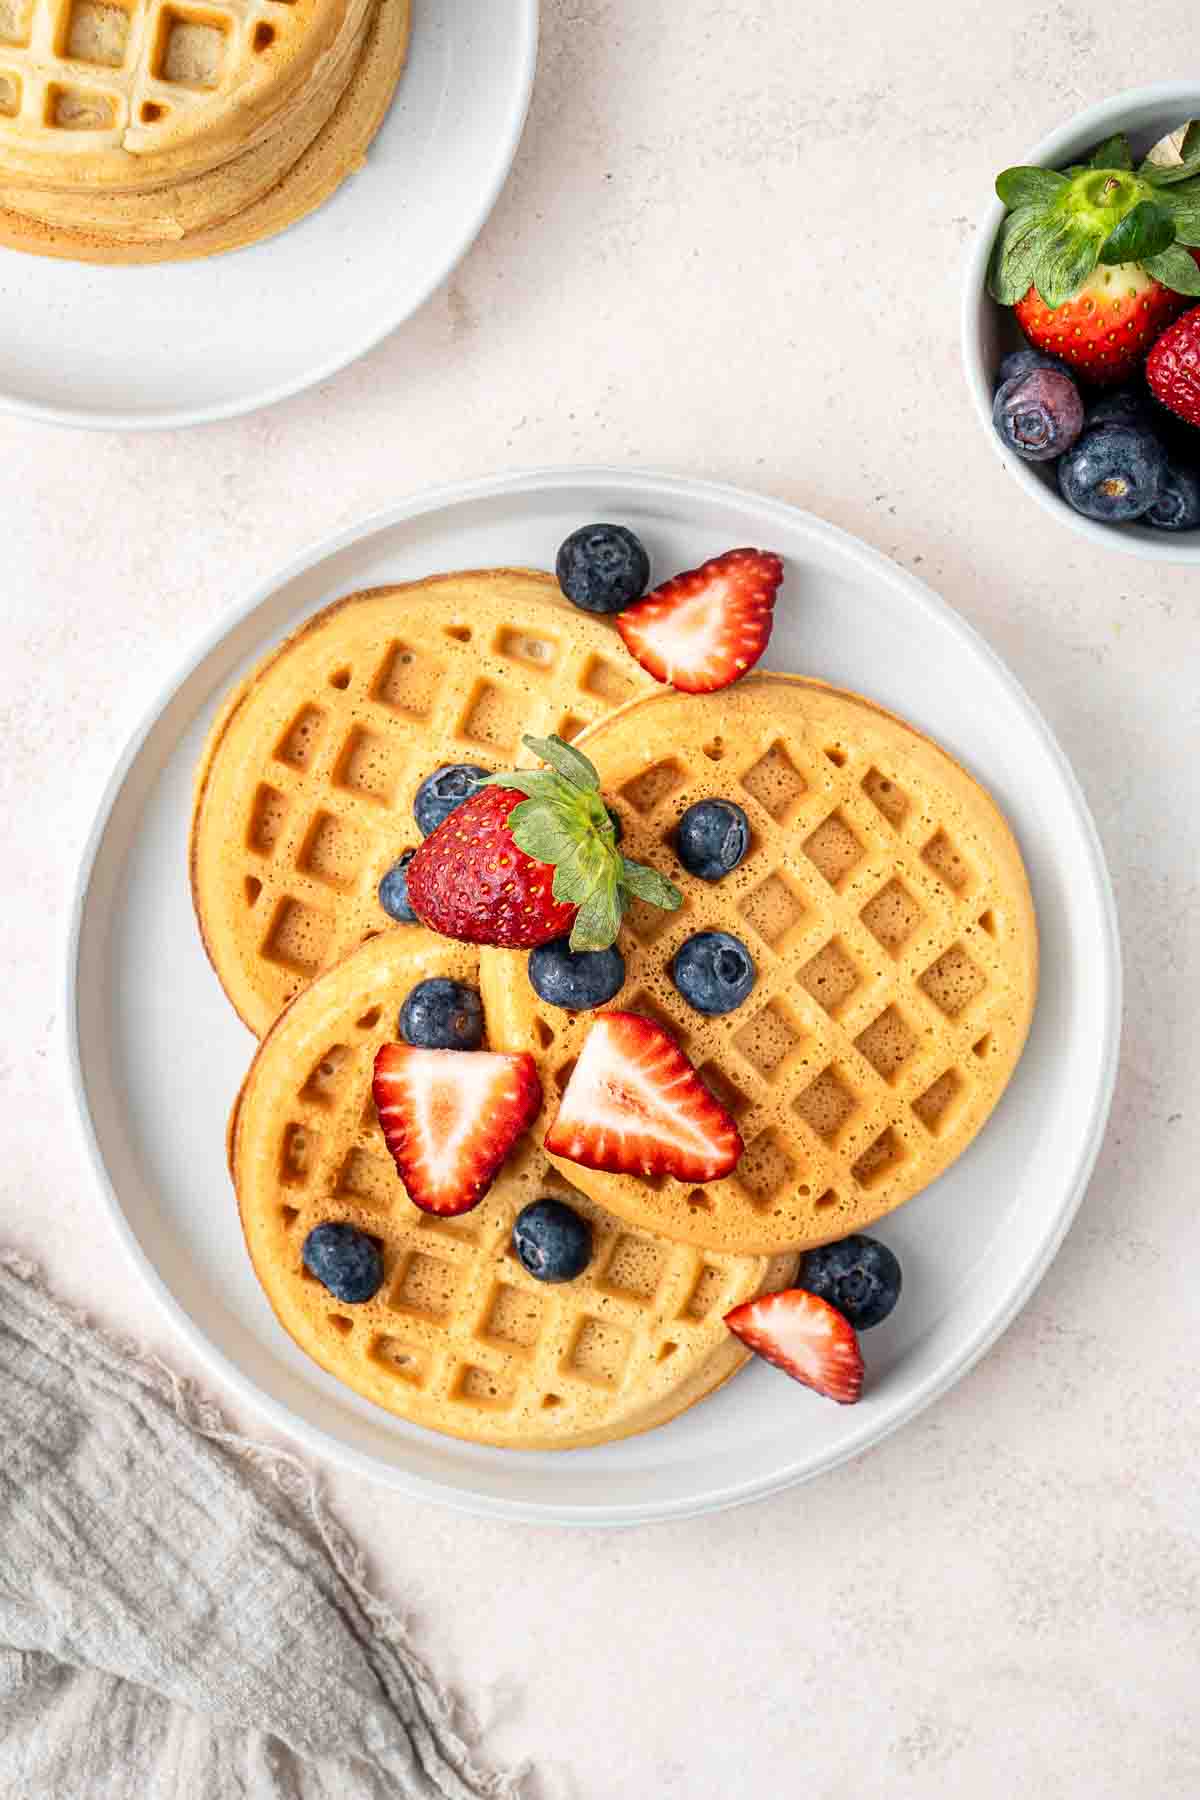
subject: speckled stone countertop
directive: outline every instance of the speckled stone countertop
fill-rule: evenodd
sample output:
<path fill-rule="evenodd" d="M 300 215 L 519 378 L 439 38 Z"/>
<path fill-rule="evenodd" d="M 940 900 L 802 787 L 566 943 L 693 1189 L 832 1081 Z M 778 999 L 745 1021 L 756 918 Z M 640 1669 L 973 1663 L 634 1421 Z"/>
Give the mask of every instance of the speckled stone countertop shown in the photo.
<path fill-rule="evenodd" d="M 519 466 L 603 462 L 673 468 L 757 487 L 817 511 L 919 572 L 979 628 L 1027 685 L 1073 759 L 1105 840 L 1122 912 L 1129 1001 L 1120 1081 L 1110 1134 L 1075 1229 L 1023 1316 L 954 1392 L 874 1452 L 812 1485 L 735 1514 L 606 1537 L 466 1520 L 329 1473 L 329 1486 L 430 1658 L 493 1719 L 492 1752 L 540 1760 L 534 1800 L 717 1800 L 792 1789 L 819 1800 L 965 1795 L 981 1800 L 1192 1800 L 1200 1793 L 1197 1310 L 1200 1045 L 1200 700 L 1200 597 L 1196 573 L 1109 555 L 1067 532 L 1018 493 L 980 434 L 958 366 L 957 309 L 961 265 L 993 174 L 1071 111 L 1132 83 L 1179 75 L 1181 7 L 1155 0 L 1125 12 L 1088 0 L 964 8 L 959 0 L 692 0 L 545 0 L 539 88 L 513 175 L 482 236 L 448 285 L 376 352 L 323 388 L 245 421 L 171 436 L 85 436 L 0 419 L 5 580 L 0 828 L 6 877 L 0 1239 L 35 1254 L 63 1292 L 188 1367 L 188 1355 L 146 1301 L 104 1221 L 72 1130 L 56 1032 L 58 920 L 88 820 L 79 805 L 185 647 L 245 591 L 312 539 L 424 484 Z"/>

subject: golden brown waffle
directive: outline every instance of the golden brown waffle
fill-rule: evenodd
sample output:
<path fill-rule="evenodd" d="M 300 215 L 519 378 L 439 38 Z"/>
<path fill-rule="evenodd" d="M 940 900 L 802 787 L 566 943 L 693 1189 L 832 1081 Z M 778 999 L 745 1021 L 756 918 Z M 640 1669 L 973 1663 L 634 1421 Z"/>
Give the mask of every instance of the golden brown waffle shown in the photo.
<path fill-rule="evenodd" d="M 943 1172 L 978 1132 L 1011 1076 L 1026 1038 L 1036 991 L 1037 933 L 1028 883 L 1013 836 L 988 794 L 935 744 L 877 706 L 817 682 L 763 674 L 704 698 L 662 691 L 627 706 L 580 739 L 625 825 L 627 854 L 663 868 L 685 891 L 684 907 L 673 915 L 637 903 L 621 933 L 628 980 L 612 1006 L 656 1017 L 673 1032 L 712 1090 L 737 1117 L 747 1148 L 733 1176 L 704 1187 L 611 1175 L 560 1162 L 574 1183 L 619 1216 L 682 1241 L 720 1250 L 763 1253 L 830 1242 L 881 1217 Z M 493 1046 L 535 1052 L 550 1099 L 565 1085 L 589 1022 L 538 1001 L 518 953 L 487 950 L 480 967 Z M 727 929 L 745 943 L 757 963 L 757 985 L 736 1011 L 708 1019 L 689 1007 L 670 980 L 669 965 L 681 942 L 701 929 Z M 751 853 L 733 874 L 713 885 L 686 874 L 673 857 L 671 835 L 684 808 L 705 797 L 730 797 L 745 808 L 752 825 Z"/>
<path fill-rule="evenodd" d="M 44 188 L 140 189 L 194 176 L 248 147 L 325 75 L 325 64 L 342 35 L 358 36 L 369 9 L 365 0 L 114 0 L 3 0 L 0 4 L 0 167 L 6 180 L 21 179 Z"/>
<path fill-rule="evenodd" d="M 122 235 L 93 224 L 87 230 L 40 220 L 0 202 L 0 245 L 34 254 L 104 264 L 146 263 L 200 258 L 242 248 L 283 231 L 325 202 L 346 178 L 360 168 L 391 103 L 408 47 L 410 0 L 378 0 L 372 9 L 361 52 L 332 114 L 304 149 L 305 138 L 319 107 L 308 102 L 293 109 L 278 126 L 275 138 L 177 189 L 165 189 L 123 210 L 113 202 Z M 262 186 L 264 164 L 281 153 L 297 157 L 273 185 Z"/>
<path fill-rule="evenodd" d="M 534 571 L 496 570 L 443 576 L 351 596 L 318 614 L 253 670 L 217 716 L 201 760 L 191 842 L 192 886 L 200 928 L 212 963 L 240 1017 L 260 1036 L 306 981 L 390 921 L 377 902 L 378 881 L 405 848 L 421 841 L 411 813 L 414 793 L 425 776 L 443 763 L 470 762 L 495 770 L 532 760 L 521 746 L 522 733 L 575 735 L 629 697 L 654 685 L 628 655 L 608 621 L 579 612 L 562 598 L 552 577 Z"/>
<path fill-rule="evenodd" d="M 179 247 L 190 234 L 200 233 L 238 216 L 275 187 L 329 122 L 362 59 L 373 7 L 353 32 L 347 30 L 330 53 L 322 82 L 309 84 L 306 94 L 297 97 L 283 118 L 252 147 L 196 177 L 137 192 L 111 192 L 90 187 L 50 190 L 0 182 L 0 206 L 51 227 L 78 233 L 102 233 L 115 241 Z"/>
<path fill-rule="evenodd" d="M 535 1140 L 526 1138 L 477 1210 L 451 1220 L 423 1214 L 409 1202 L 379 1131 L 369 1087 L 377 1047 L 395 1038 L 398 1009 L 415 982 L 436 975 L 475 981 L 477 951 L 402 925 L 372 940 L 314 982 L 284 1014 L 259 1048 L 231 1122 L 231 1160 L 244 1232 L 254 1268 L 283 1327 L 323 1368 L 369 1399 L 412 1422 L 478 1442 L 528 1449 L 570 1448 L 603 1442 L 663 1423 L 717 1387 L 742 1365 L 746 1353 L 722 1324 L 725 1310 L 767 1287 L 785 1286 L 795 1260 L 705 1254 L 618 1223 L 553 1172 Z M 595 1256 L 575 1282 L 550 1285 L 529 1278 L 509 1248 L 513 1219 L 524 1205 L 548 1192 L 566 1198 L 593 1222 Z M 362 1305 L 341 1304 L 302 1268 L 301 1248 L 308 1231 L 325 1220 L 356 1224 L 381 1244 L 386 1279 L 376 1298 Z"/>

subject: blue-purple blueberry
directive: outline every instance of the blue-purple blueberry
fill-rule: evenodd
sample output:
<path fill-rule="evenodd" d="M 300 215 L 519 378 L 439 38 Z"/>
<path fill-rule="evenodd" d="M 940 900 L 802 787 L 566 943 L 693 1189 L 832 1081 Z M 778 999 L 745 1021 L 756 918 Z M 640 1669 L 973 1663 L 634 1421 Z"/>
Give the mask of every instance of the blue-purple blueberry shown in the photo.
<path fill-rule="evenodd" d="M 798 1284 L 823 1299 L 840 1311 L 858 1332 L 877 1325 L 891 1313 L 899 1297 L 902 1283 L 901 1267 L 893 1252 L 879 1241 L 857 1233 L 842 1240 L 807 1252 L 802 1261 Z"/>
<path fill-rule="evenodd" d="M 1117 523 L 1139 518 L 1154 505 L 1161 491 L 1167 470 L 1167 456 L 1159 440 L 1144 427 L 1113 422 L 1089 430 L 1060 458 L 1057 469 L 1060 491 L 1065 501 L 1084 516 L 1100 522 Z"/>
<path fill-rule="evenodd" d="M 1056 359 L 1027 347 L 1009 353 L 1001 360 L 994 385 L 997 389 L 1007 382 L 1036 368 L 1061 369 L 1065 366 Z"/>
<path fill-rule="evenodd" d="M 530 952 L 527 963 L 527 973 L 531 985 L 540 998 L 548 1004 L 570 1011 L 587 1011 L 603 1005 L 614 997 L 625 983 L 625 958 L 615 945 L 600 950 L 571 951 L 568 938 L 562 937 L 536 947 Z"/>
<path fill-rule="evenodd" d="M 453 812 L 477 792 L 479 783 L 487 778 L 489 771 L 477 765 L 454 764 L 439 767 L 422 781 L 416 792 L 413 804 L 414 818 L 423 836 L 427 837 Z"/>
<path fill-rule="evenodd" d="M 592 1229 L 589 1221 L 564 1202 L 547 1196 L 527 1206 L 517 1215 L 512 1232 L 512 1245 L 518 1259 L 525 1270 L 538 1281 L 558 1283 L 576 1279 L 587 1266 L 592 1256 Z"/>
<path fill-rule="evenodd" d="M 1061 369 L 1037 367 L 1018 375 L 1000 386 L 993 403 L 993 424 L 1004 445 L 1027 461 L 1041 462 L 1052 460 L 1070 449 L 1084 428 L 1084 409 L 1079 390 L 1071 376 Z"/>
<path fill-rule="evenodd" d="M 695 934 L 682 944 L 671 963 L 671 977 L 680 994 L 694 1008 L 703 1014 L 720 1015 L 733 1010 L 745 1000 L 755 984 L 756 966 L 744 943 L 730 933 L 710 930 Z"/>
<path fill-rule="evenodd" d="M 681 863 L 687 871 L 709 882 L 719 881 L 739 865 L 746 855 L 750 841 L 749 820 L 744 810 L 734 802 L 723 799 L 697 801 L 682 814 L 675 832 L 675 849 Z"/>
<path fill-rule="evenodd" d="M 304 1267 L 337 1299 L 345 1304 L 359 1304 L 371 1300 L 383 1282 L 383 1262 L 377 1242 L 352 1225 L 338 1222 L 326 1222 L 316 1226 L 308 1234 L 301 1249 Z"/>
<path fill-rule="evenodd" d="M 1183 465 L 1172 460 L 1168 460 L 1158 497 L 1144 515 L 1144 522 L 1158 529 L 1166 531 L 1186 531 L 1200 528 L 1200 476 L 1195 469 Z"/>
<path fill-rule="evenodd" d="M 479 1049 L 483 1043 L 484 1027 L 482 1003 L 478 991 L 464 983 L 446 977 L 433 977 L 418 983 L 405 998 L 399 1017 L 400 1037 L 413 1047 L 470 1051 Z"/>
<path fill-rule="evenodd" d="M 1119 389 L 1104 394 L 1085 409 L 1084 430 L 1090 430 L 1096 426 L 1115 423 L 1136 426 L 1149 427 L 1151 422 L 1151 410 L 1146 396 L 1135 389 Z"/>
<path fill-rule="evenodd" d="M 576 529 L 561 545 L 556 558 L 556 574 L 562 593 L 575 605 L 590 612 L 606 614 L 618 613 L 642 595 L 649 581 L 650 565 L 646 551 L 632 530 L 617 525 L 598 523 Z"/>
<path fill-rule="evenodd" d="M 414 847 L 403 852 L 397 862 L 388 869 L 379 884 L 378 897 L 381 907 L 393 920 L 403 923 L 419 923 L 408 899 L 407 884 L 408 866 L 416 852 Z"/>

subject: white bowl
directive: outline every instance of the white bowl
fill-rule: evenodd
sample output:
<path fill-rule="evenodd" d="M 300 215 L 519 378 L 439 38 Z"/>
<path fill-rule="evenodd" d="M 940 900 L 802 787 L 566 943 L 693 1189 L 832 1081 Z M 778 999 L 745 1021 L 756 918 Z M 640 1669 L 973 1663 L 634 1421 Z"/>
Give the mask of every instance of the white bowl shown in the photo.
<path fill-rule="evenodd" d="M 1048 511 L 1096 544 L 1152 560 L 1200 565 L 1200 531 L 1176 535 L 1138 524 L 1110 525 L 1086 519 L 1059 496 L 1054 466 L 1027 463 L 1005 449 L 992 424 L 994 373 L 1003 354 L 1025 343 L 1010 312 L 992 300 L 986 288 L 987 264 L 1006 209 L 994 198 L 983 218 L 965 272 L 961 327 L 966 378 L 987 438 L 1015 481 Z M 1060 169 L 1117 131 L 1127 131 L 1136 158 L 1187 119 L 1200 117 L 1200 81 L 1164 82 L 1125 91 L 1076 115 L 1015 162 Z"/>

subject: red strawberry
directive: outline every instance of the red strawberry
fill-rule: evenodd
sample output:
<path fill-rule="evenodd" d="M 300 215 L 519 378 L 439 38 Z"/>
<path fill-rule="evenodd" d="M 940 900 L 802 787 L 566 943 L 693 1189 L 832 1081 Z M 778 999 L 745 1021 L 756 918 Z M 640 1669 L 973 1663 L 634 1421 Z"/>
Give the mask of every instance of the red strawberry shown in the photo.
<path fill-rule="evenodd" d="M 1071 299 L 1051 311 L 1033 286 L 1015 306 L 1016 318 L 1033 347 L 1060 358 L 1097 386 L 1121 382 L 1133 374 L 1147 350 L 1187 304 L 1186 298 L 1164 286 L 1137 263 L 1098 266 Z"/>
<path fill-rule="evenodd" d="M 727 1327 L 748 1347 L 799 1382 L 844 1405 L 860 1400 L 863 1380 L 863 1364 L 857 1336 L 845 1316 L 824 1300 L 804 1289 L 790 1289 L 746 1301 L 724 1316 Z"/>
<path fill-rule="evenodd" d="M 1088 160 L 1062 172 L 1034 167 L 1007 168 L 996 180 L 996 191 L 1009 210 L 997 235 L 988 272 L 988 290 L 1001 305 L 1012 306 L 1027 337 L 1038 350 L 1062 359 L 1096 385 L 1127 380 L 1157 337 L 1188 303 L 1185 296 L 1200 293 L 1197 259 L 1188 246 L 1196 233 L 1191 179 L 1200 169 L 1194 146 L 1170 168 L 1155 153 L 1135 170 L 1128 140 L 1119 133 L 1101 144 Z"/>
<path fill-rule="evenodd" d="M 698 1183 L 720 1179 L 733 1171 L 744 1145 L 734 1120 L 709 1092 L 668 1031 L 638 1014 L 614 1011 L 596 1015 L 545 1141 L 548 1151 L 589 1168 L 643 1176 L 663 1174 Z"/>
<path fill-rule="evenodd" d="M 784 575 L 780 556 L 752 549 L 732 550 L 676 577 L 624 610 L 616 619 L 617 629 L 634 658 L 655 678 L 685 692 L 705 693 L 724 688 L 746 673 L 761 657 L 770 635 L 775 595 Z"/>
<path fill-rule="evenodd" d="M 394 1042 L 380 1047 L 374 1063 L 373 1094 L 383 1134 L 410 1199 L 423 1211 L 448 1216 L 466 1213 L 480 1202 L 519 1136 L 529 1127 L 541 1106 L 542 1090 L 531 1055 L 425 1049 Z"/>
<path fill-rule="evenodd" d="M 582 753 L 559 738 L 523 740 L 552 766 L 547 769 L 494 775 L 437 827 L 417 850 L 407 868 L 407 894 L 412 911 L 431 929 L 457 940 L 513 948 L 532 948 L 569 932 L 572 950 L 601 950 L 614 942 L 625 910 L 635 896 L 672 911 L 682 903 L 679 890 L 656 871 L 623 857 L 617 849 L 613 824 L 600 793 L 597 771 Z"/>
<path fill-rule="evenodd" d="M 1146 373 L 1151 391 L 1160 403 L 1194 426 L 1200 426 L 1200 307 L 1196 307 L 1170 327 L 1161 337 L 1148 358 Z"/>
<path fill-rule="evenodd" d="M 446 937 L 512 948 L 533 947 L 570 932 L 578 906 L 553 899 L 553 868 L 518 849 L 508 825 L 509 816 L 526 798 L 519 790 L 496 786 L 484 788 L 456 809 L 419 847 L 408 868 L 409 904 L 423 922 Z"/>

